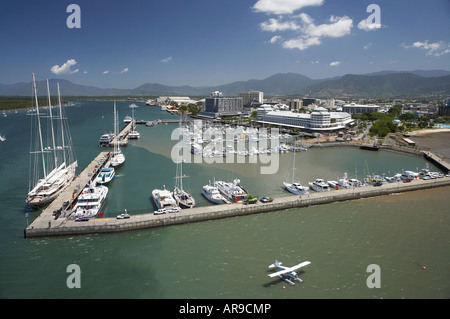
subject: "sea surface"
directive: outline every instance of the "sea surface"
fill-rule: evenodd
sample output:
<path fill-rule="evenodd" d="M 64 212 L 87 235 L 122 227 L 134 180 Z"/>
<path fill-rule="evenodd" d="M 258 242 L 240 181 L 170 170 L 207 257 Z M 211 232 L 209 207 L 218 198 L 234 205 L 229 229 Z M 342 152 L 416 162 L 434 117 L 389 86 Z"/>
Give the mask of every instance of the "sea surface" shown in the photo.
<path fill-rule="evenodd" d="M 6 117 L 0 116 L 0 134 L 7 138 L 0 145 L 0 298 L 158 298 L 162 299 L 203 298 L 259 299 L 362 298 L 450 298 L 450 187 L 446 187 L 330 204 L 160 228 L 101 235 L 89 235 L 28 239 L 24 238 L 23 230 L 41 211 L 29 211 L 24 203 L 28 191 L 29 163 L 30 119 L 24 110 L 6 112 Z M 178 124 L 150 126 L 137 125 L 141 138 L 130 142 L 123 150 L 127 162 L 117 170 L 115 179 L 110 185 L 103 216 L 114 217 L 126 210 L 132 214 L 152 212 L 155 208 L 150 195 L 153 188 L 173 188 L 176 166 L 170 156 L 176 142 L 170 136 Z M 327 148 L 295 153 L 295 179 L 305 185 L 317 178 L 336 180 L 346 173 L 351 177 L 361 178 L 369 173 L 392 175 L 403 170 L 420 170 L 428 164 L 424 159 L 386 151 L 371 152 L 353 148 Z M 183 164 L 183 172 L 188 176 L 183 184 L 196 198 L 198 206 L 210 205 L 201 195 L 201 187 L 215 180 L 233 181 L 236 177 L 253 196 L 281 196 L 289 194 L 281 188 L 282 182 L 292 180 L 293 156 L 291 152 L 278 155 L 279 167 L 276 174 L 262 175 L 260 171 L 261 163 L 210 164 L 205 162 Z M 79 165 L 77 174 L 102 150 L 97 145 L 102 134 L 113 130 L 113 103 L 109 101 L 79 101 L 65 108 Z M 288 267 L 309 259 L 312 263 L 298 273 L 304 282 L 293 286 L 269 277 L 268 267 L 277 259 Z M 137 103 L 135 118 L 147 120 L 178 118 L 153 106 Z M 80 266 L 80 288 L 67 288 L 68 266 L 74 264 Z M 372 280 L 373 270 L 368 265 L 379 266 L 377 281 L 381 288 L 369 288 L 367 282 Z M 117 103 L 120 119 L 130 114 L 129 101 Z M 439 170 L 430 163 L 430 170 Z"/>

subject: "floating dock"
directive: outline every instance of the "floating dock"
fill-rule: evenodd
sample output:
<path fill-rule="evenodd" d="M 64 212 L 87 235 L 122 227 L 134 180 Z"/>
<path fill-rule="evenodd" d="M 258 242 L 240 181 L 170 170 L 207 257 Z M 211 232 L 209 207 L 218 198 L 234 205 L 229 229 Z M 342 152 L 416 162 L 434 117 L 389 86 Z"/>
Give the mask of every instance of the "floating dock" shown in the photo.
<path fill-rule="evenodd" d="M 380 186 L 376 187 L 370 185 L 366 186 L 318 193 L 312 193 L 305 195 L 294 195 L 278 198 L 269 203 L 245 204 L 234 204 L 214 205 L 182 210 L 177 213 L 168 213 L 160 215 L 156 215 L 152 212 L 144 214 L 132 215 L 127 219 L 105 218 L 94 218 L 84 222 L 80 222 L 62 217 L 56 219 L 52 214 L 52 209 L 47 209 L 30 225 L 24 231 L 25 238 L 70 235 L 112 233 L 181 224 L 216 219 L 262 213 L 309 206 L 391 194 L 445 186 L 450 186 L 450 177 L 430 180 L 417 180 L 407 183 L 400 182 L 394 183 L 386 183 Z M 56 207 L 62 203 L 55 203 L 50 206 Z M 86 169 L 81 175 L 85 175 L 90 170 Z M 101 157 L 95 160 L 102 162 Z"/>

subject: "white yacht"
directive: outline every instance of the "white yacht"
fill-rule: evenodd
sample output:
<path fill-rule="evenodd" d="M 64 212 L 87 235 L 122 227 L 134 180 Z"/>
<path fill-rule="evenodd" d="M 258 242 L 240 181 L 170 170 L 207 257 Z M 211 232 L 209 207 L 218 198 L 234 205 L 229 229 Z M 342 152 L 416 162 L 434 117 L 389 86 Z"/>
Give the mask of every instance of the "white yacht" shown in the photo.
<path fill-rule="evenodd" d="M 295 182 L 295 152 L 295 146 L 296 144 L 294 140 L 294 148 L 293 159 L 292 178 L 292 183 L 283 182 L 284 185 L 286 190 L 294 194 L 299 195 L 308 194 L 308 187 L 306 187 L 302 186 L 300 182 Z"/>
<path fill-rule="evenodd" d="M 154 189 L 152 192 L 152 197 L 156 204 L 158 209 L 166 209 L 175 207 L 179 207 L 178 206 L 173 196 L 172 192 L 164 188 L 163 190 L 159 189 Z"/>
<path fill-rule="evenodd" d="M 35 106 L 35 111 L 30 114 L 33 118 L 31 137 L 30 156 L 30 170 L 29 190 L 26 200 L 27 204 L 38 207 L 46 205 L 55 199 L 72 181 L 75 177 L 75 172 L 78 165 L 73 150 L 72 141 L 69 130 L 67 119 L 64 114 L 61 103 L 59 87 L 59 82 L 57 85 L 59 108 L 59 113 L 57 117 L 53 116 L 50 95 L 49 83 L 47 79 L 47 92 L 49 101 L 47 126 L 41 123 L 41 117 L 45 115 L 40 114 L 35 78 L 33 73 L 33 82 Z M 45 128 L 47 136 L 51 136 L 51 141 L 46 145 L 44 145 L 43 138 L 44 128 Z M 58 126 L 54 121 L 58 120 Z"/>
<path fill-rule="evenodd" d="M 214 185 L 224 197 L 228 200 L 232 202 L 242 202 L 247 200 L 248 199 L 248 195 L 244 189 L 239 185 L 240 181 L 239 179 L 235 179 L 232 183 L 230 183 L 222 181 L 216 181 L 215 180 Z"/>
<path fill-rule="evenodd" d="M 90 183 L 88 187 L 84 188 L 82 192 L 78 197 L 77 203 L 75 207 L 75 217 L 79 218 L 82 217 L 86 217 L 91 218 L 96 217 L 100 217 L 99 213 L 104 203 L 108 193 L 108 189 L 106 186 L 100 185 L 95 186 L 93 183 Z"/>
<path fill-rule="evenodd" d="M 5 137 L 1 135 L 0 136 L 0 141 L 2 142 L 6 140 L 6 137 Z"/>
<path fill-rule="evenodd" d="M 299 195 L 308 194 L 308 187 L 302 186 L 300 183 L 296 182 L 290 184 L 290 183 L 283 182 L 285 189 L 294 194 Z"/>
<path fill-rule="evenodd" d="M 313 182 L 311 182 L 309 183 L 310 189 L 312 189 L 317 192 L 320 192 L 329 191 L 330 189 L 327 183 L 322 179 L 317 179 Z"/>
<path fill-rule="evenodd" d="M 134 110 L 137 106 L 134 104 L 132 104 L 129 106 L 132 110 L 132 121 L 131 119 L 132 124 L 132 128 L 128 135 L 128 138 L 131 139 L 139 139 L 140 137 L 140 133 L 136 131 L 136 122 L 134 118 Z"/>
<path fill-rule="evenodd" d="M 215 204 L 221 204 L 229 202 L 220 194 L 220 193 L 217 187 L 210 185 L 205 185 L 204 187 L 203 185 L 202 194 L 204 195 L 206 199 Z"/>
<path fill-rule="evenodd" d="M 125 123 L 130 123 L 132 121 L 132 117 L 128 115 L 123 119 L 124 124 Z"/>
<path fill-rule="evenodd" d="M 117 140 L 114 144 L 114 149 L 112 153 L 111 154 L 110 163 L 112 167 L 118 167 L 122 165 L 125 161 L 125 157 L 123 153 L 121 152 L 120 147 L 120 143 L 118 139 Z M 114 135 L 117 136 L 118 132 L 118 114 L 116 111 L 116 104 L 114 101 Z"/>
<path fill-rule="evenodd" d="M 110 167 L 108 168 L 102 168 L 96 178 L 96 182 L 97 184 L 106 185 L 113 180 L 115 176 L 115 172 L 114 168 Z"/>
<path fill-rule="evenodd" d="M 140 137 L 140 133 L 134 130 L 133 130 L 129 132 L 128 137 L 130 139 L 139 139 Z"/>
<path fill-rule="evenodd" d="M 338 182 L 333 180 L 329 180 L 331 181 L 327 181 L 328 185 L 332 188 L 337 189 L 341 188 L 340 187 Z"/>
<path fill-rule="evenodd" d="M 114 134 L 112 133 L 106 133 L 102 135 L 99 140 L 99 146 L 101 147 L 105 147 L 109 146 L 111 142 L 114 137 Z"/>

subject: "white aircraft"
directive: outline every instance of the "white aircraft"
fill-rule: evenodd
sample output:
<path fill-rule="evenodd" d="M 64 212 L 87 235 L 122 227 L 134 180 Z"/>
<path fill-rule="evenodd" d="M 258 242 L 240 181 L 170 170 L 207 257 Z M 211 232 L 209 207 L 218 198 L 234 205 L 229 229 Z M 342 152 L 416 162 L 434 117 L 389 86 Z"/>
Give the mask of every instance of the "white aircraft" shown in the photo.
<path fill-rule="evenodd" d="M 302 282 L 302 281 L 298 276 L 295 270 L 299 269 L 308 265 L 312 262 L 306 261 L 296 265 L 292 267 L 288 267 L 282 266 L 282 263 L 277 261 L 276 259 L 274 264 L 269 265 L 269 269 L 276 268 L 280 270 L 276 272 L 268 275 L 270 277 L 278 277 L 286 282 L 291 285 L 295 285 L 294 281 Z"/>

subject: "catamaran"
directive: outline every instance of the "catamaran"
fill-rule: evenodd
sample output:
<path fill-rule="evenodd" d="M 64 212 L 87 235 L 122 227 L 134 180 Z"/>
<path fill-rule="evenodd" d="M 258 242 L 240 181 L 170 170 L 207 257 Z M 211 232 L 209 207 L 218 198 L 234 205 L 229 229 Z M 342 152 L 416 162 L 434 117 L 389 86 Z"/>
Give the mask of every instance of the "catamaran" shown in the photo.
<path fill-rule="evenodd" d="M 181 208 L 191 208 L 195 207 L 196 203 L 196 202 L 193 196 L 186 191 L 183 187 L 183 178 L 188 177 L 184 175 L 183 174 L 182 167 L 183 163 L 183 159 L 177 159 L 176 168 L 175 186 L 173 192 L 173 196 L 177 203 Z"/>
<path fill-rule="evenodd" d="M 70 183 L 74 179 L 77 163 L 73 149 L 72 141 L 67 121 L 63 113 L 61 102 L 59 84 L 57 83 L 59 107 L 59 116 L 53 117 L 49 85 L 49 83 L 47 79 L 48 107 L 49 112 L 48 116 L 41 113 L 39 109 L 35 76 L 33 72 L 33 86 L 35 106 L 35 112 L 28 112 L 32 117 L 31 124 L 29 190 L 26 200 L 27 204 L 36 207 L 44 206 L 54 200 Z M 47 118 L 45 125 L 41 119 Z M 44 142 L 43 136 L 47 136 L 47 141 Z M 45 135 L 42 134 L 44 129 L 47 131 Z M 56 125 L 54 120 L 58 120 Z M 57 128 L 55 135 L 55 125 Z"/>
<path fill-rule="evenodd" d="M 114 144 L 114 149 L 111 156 L 110 163 L 112 167 L 118 167 L 122 165 L 125 161 L 125 157 L 123 153 L 121 152 L 120 147 L 120 143 L 118 135 L 118 112 L 116 112 L 116 104 L 114 101 L 114 136 L 116 136 L 116 140 Z"/>

